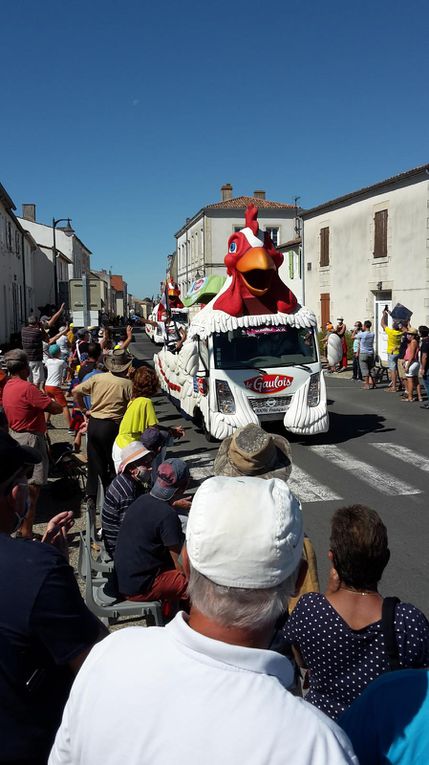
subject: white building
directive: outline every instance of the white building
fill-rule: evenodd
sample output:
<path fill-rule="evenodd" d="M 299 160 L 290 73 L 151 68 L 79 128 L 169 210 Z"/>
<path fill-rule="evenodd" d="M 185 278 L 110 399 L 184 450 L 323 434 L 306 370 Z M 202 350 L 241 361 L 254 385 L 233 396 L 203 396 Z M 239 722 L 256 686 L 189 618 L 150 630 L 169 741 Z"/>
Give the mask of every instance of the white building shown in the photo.
<path fill-rule="evenodd" d="M 385 305 L 391 306 L 399 302 L 413 311 L 412 324 L 429 324 L 429 165 L 423 165 L 373 185 L 322 204 L 302 213 L 304 224 L 304 279 L 305 301 L 317 313 L 319 323 L 322 327 L 329 319 L 333 321 L 342 316 L 349 327 L 357 320 L 370 319 L 379 331 L 381 312 Z M 382 352 L 382 333 L 378 333 L 378 351 Z"/>
<path fill-rule="evenodd" d="M 22 325 L 34 308 L 33 265 L 33 250 L 35 243 L 25 233 L 14 213 L 15 206 L 4 187 L 0 183 L 0 344 L 9 343 L 12 335 L 19 333 Z"/>
<path fill-rule="evenodd" d="M 82 273 L 90 273 L 90 258 L 91 252 L 79 238 L 71 227 L 56 227 L 56 249 L 59 257 L 57 264 L 57 274 L 58 282 L 82 277 Z M 23 217 L 18 219 L 24 229 L 28 231 L 52 262 L 53 240 L 53 226 L 36 222 L 36 204 L 23 204 Z M 64 256 L 62 263 L 60 257 Z"/>
<path fill-rule="evenodd" d="M 221 201 L 201 208 L 192 218 L 187 219 L 185 224 L 176 234 L 176 248 L 175 269 L 177 265 L 177 280 L 182 295 L 186 295 L 193 281 L 200 276 L 208 276 L 213 274 L 226 275 L 224 258 L 227 253 L 227 244 L 229 236 L 235 231 L 242 229 L 245 225 L 244 216 L 246 208 L 251 202 L 259 208 L 258 220 L 260 228 L 268 230 L 275 246 L 292 239 L 295 235 L 295 227 L 296 209 L 294 205 L 266 200 L 264 191 L 255 191 L 252 197 L 243 196 L 232 198 L 233 188 L 229 183 L 221 187 Z M 285 262 L 280 271 L 281 278 L 288 284 L 288 269 Z"/>

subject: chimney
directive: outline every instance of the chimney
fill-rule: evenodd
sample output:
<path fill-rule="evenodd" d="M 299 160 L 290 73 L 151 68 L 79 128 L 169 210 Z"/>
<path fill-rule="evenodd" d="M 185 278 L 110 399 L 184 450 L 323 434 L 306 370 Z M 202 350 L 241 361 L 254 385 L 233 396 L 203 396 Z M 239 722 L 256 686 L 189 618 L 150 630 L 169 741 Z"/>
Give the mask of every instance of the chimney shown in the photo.
<path fill-rule="evenodd" d="M 233 188 L 231 184 L 227 183 L 228 184 L 224 184 L 221 188 L 221 201 L 223 202 L 232 199 L 232 196 Z"/>
<path fill-rule="evenodd" d="M 23 204 L 22 207 L 22 217 L 27 220 L 32 222 L 36 222 L 36 205 L 34 204 Z"/>
<path fill-rule="evenodd" d="M 266 192 L 263 190 L 255 190 L 253 196 L 256 198 L 260 199 L 265 200 L 266 196 Z"/>

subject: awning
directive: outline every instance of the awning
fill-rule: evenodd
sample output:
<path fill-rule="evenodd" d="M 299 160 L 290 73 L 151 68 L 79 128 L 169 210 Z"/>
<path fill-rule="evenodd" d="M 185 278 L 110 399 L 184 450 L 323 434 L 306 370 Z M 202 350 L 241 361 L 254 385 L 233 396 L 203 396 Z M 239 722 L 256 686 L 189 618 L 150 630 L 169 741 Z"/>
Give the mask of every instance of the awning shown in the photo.
<path fill-rule="evenodd" d="M 202 277 L 193 282 L 186 296 L 181 300 L 186 307 L 189 307 L 197 303 L 207 304 L 220 290 L 223 286 L 226 280 L 226 277 L 217 275 L 210 275 L 212 276 Z"/>

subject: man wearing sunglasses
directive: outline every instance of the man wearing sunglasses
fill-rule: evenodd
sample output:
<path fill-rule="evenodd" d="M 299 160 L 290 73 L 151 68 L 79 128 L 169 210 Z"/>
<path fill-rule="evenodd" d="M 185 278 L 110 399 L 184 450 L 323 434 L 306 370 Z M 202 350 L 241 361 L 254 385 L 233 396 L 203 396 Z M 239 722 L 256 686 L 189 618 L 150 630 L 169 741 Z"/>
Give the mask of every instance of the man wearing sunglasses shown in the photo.
<path fill-rule="evenodd" d="M 42 460 L 36 449 L 21 446 L 6 433 L 0 431 L 0 582 L 0 692 L 0 763 L 26 763 L 30 765 L 45 763 L 74 677 L 94 643 L 106 635 L 107 631 L 84 604 L 72 570 L 64 554 L 67 531 L 73 523 L 72 514 L 64 511 L 49 521 L 42 543 L 24 539 L 15 539 L 10 536 L 20 528 L 28 509 L 28 473 Z"/>

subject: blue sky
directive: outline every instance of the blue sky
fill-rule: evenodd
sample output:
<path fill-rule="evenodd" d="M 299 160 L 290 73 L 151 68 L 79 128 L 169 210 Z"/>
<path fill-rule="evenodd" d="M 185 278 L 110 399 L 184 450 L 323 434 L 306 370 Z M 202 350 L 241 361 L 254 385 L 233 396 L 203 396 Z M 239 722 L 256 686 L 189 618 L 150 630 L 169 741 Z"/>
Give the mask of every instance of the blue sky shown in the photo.
<path fill-rule="evenodd" d="M 15 0 L 2 6 L 1 170 L 0 179 L 20 211 L 22 202 L 36 202 L 39 222 L 70 216 L 78 236 L 93 250 L 92 267 L 106 267 L 123 274 L 132 293 L 142 297 L 154 294 L 164 273 L 166 256 L 175 248 L 174 232 L 203 205 L 220 200 L 220 185 L 230 181 L 237 197 L 263 187 L 271 200 L 291 202 L 296 194 L 306 208 L 429 161 L 428 37 L 429 6 L 426 0 L 251 0 L 157 0 Z"/>

